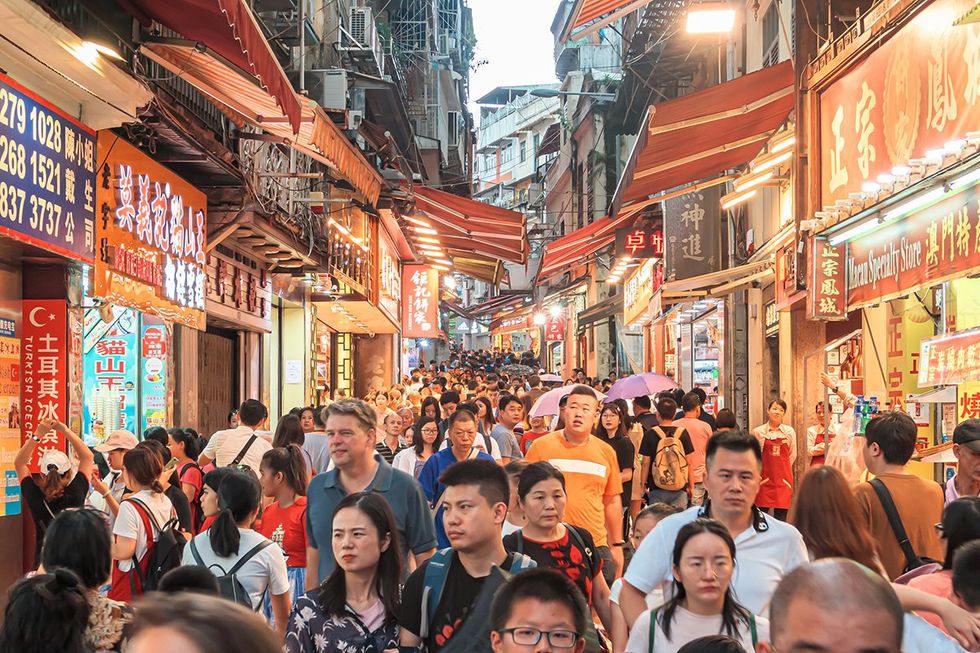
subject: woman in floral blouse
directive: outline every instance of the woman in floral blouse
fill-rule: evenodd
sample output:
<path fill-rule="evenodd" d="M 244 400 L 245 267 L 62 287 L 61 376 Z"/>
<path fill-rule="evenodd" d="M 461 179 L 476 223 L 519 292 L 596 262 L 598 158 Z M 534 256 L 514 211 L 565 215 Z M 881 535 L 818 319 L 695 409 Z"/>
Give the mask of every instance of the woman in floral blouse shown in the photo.
<path fill-rule="evenodd" d="M 334 511 L 332 550 L 336 565 L 331 575 L 316 589 L 310 591 L 297 600 L 290 617 L 285 643 L 287 653 L 368 653 L 398 648 L 398 630 L 395 617 L 399 595 L 398 582 L 401 577 L 397 527 L 391 508 L 380 495 L 373 493 L 355 493 L 344 498 Z"/>

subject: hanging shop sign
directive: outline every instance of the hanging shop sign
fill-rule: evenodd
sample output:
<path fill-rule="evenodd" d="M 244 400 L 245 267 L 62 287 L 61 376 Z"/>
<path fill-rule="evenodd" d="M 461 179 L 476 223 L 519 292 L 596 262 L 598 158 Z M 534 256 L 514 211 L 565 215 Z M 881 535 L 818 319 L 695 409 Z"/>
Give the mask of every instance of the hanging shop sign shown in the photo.
<path fill-rule="evenodd" d="M 0 517 L 21 514 L 20 496 L 20 488 L 13 462 L 21 445 L 21 343 L 20 339 L 3 335 L 0 339 L 0 472 L 4 486 L 0 496 Z"/>
<path fill-rule="evenodd" d="M 960 0 L 939 0 L 930 4 L 854 68 L 820 94 L 820 142 L 821 205 L 825 206 L 860 190 L 863 182 L 875 180 L 879 174 L 890 173 L 895 166 L 907 166 L 910 159 L 923 156 L 930 149 L 943 147 L 944 143 L 963 138 L 980 123 L 980 61 L 976 25 L 954 26 L 954 21 L 974 5 Z"/>
<path fill-rule="evenodd" d="M 807 294 L 807 315 L 809 319 L 828 320 L 846 320 L 846 292 L 844 274 L 844 246 L 831 246 L 825 237 L 813 237 L 809 245 L 811 250 L 808 286 L 810 290 Z"/>
<path fill-rule="evenodd" d="M 559 316 L 549 316 L 545 325 L 545 338 L 546 342 L 563 342 L 565 338 L 565 321 L 563 317 Z"/>
<path fill-rule="evenodd" d="M 139 314 L 131 309 L 115 306 L 108 315 L 95 308 L 87 309 L 84 320 L 83 360 L 84 414 L 83 428 L 86 439 L 100 443 L 114 430 L 125 429 L 135 433 L 142 432 L 138 418 L 140 371 Z M 156 370 L 152 364 L 149 368 L 156 371 L 145 374 L 152 379 L 166 374 L 163 368 Z M 152 353 L 157 349 L 150 341 L 145 348 Z"/>
<path fill-rule="evenodd" d="M 141 426 L 142 430 L 155 426 L 167 426 L 168 397 L 167 392 L 168 356 L 168 343 L 166 326 L 162 324 L 148 324 L 144 322 L 141 327 L 140 348 L 140 364 Z"/>
<path fill-rule="evenodd" d="M 919 387 L 955 384 L 980 380 L 980 327 L 955 333 L 922 340 L 920 344 L 918 376 Z"/>
<path fill-rule="evenodd" d="M 20 348 L 22 384 L 20 401 L 22 434 L 24 440 L 32 435 L 40 422 L 46 419 L 66 421 L 68 414 L 68 357 L 67 304 L 65 300 L 23 300 L 22 307 L 24 317 L 23 332 Z M 63 437 L 53 431 L 41 436 L 41 442 L 35 449 L 28 467 L 37 473 L 39 460 L 45 451 L 54 450 L 67 451 L 67 444 Z"/>
<path fill-rule="evenodd" d="M 661 219 L 645 218 L 628 227 L 616 230 L 615 235 L 615 257 L 627 256 L 638 259 L 662 258 L 664 254 L 664 235 Z"/>
<path fill-rule="evenodd" d="M 395 323 L 399 314 L 399 299 L 402 286 L 398 260 L 394 253 L 394 249 L 389 242 L 382 229 L 379 229 L 378 248 L 378 282 L 376 286 L 378 290 L 378 304 L 388 315 Z"/>
<path fill-rule="evenodd" d="M 624 308 L 624 323 L 629 325 L 639 316 L 647 311 L 654 292 L 654 273 L 657 266 L 655 259 L 647 259 L 625 279 L 623 286 Z"/>
<path fill-rule="evenodd" d="M 665 280 L 672 281 L 685 279 L 716 271 L 720 265 L 720 193 L 718 185 L 684 194 L 664 201 L 664 228 L 666 237 L 665 252 Z"/>
<path fill-rule="evenodd" d="M 797 255 L 795 241 L 777 250 L 775 261 L 775 282 L 776 304 L 782 306 L 789 301 L 796 292 L 796 273 Z"/>
<path fill-rule="evenodd" d="M 272 333 L 271 315 L 272 285 L 271 276 L 267 270 L 245 257 L 228 250 L 227 254 L 216 249 L 208 254 L 206 293 L 206 307 L 208 315 L 219 318 L 245 329 L 262 333 Z"/>
<path fill-rule="evenodd" d="M 768 337 L 778 333 L 780 320 L 776 302 L 774 301 L 770 301 L 765 305 L 764 316 L 765 322 L 764 326 L 765 330 L 765 335 Z"/>
<path fill-rule="evenodd" d="M 490 330 L 495 333 L 511 333 L 531 329 L 533 325 L 530 314 L 524 314 L 524 315 L 500 318 L 491 323 Z"/>
<path fill-rule="evenodd" d="M 35 95 L 6 76 L 0 73 L 0 233 L 71 259 L 87 263 L 94 263 L 95 151 L 95 132 Z"/>
<path fill-rule="evenodd" d="M 426 265 L 405 265 L 404 270 L 402 288 L 403 307 L 402 336 L 408 338 L 439 338 L 438 318 L 439 286 L 438 271 Z"/>
<path fill-rule="evenodd" d="M 181 178 L 111 132 L 104 131 L 99 134 L 98 149 L 101 168 L 96 198 L 100 213 L 96 222 L 98 253 L 96 260 L 95 294 L 109 301 L 153 314 L 170 321 L 201 330 L 205 329 L 206 275 L 206 247 L 205 238 L 207 199 L 203 193 Z"/>

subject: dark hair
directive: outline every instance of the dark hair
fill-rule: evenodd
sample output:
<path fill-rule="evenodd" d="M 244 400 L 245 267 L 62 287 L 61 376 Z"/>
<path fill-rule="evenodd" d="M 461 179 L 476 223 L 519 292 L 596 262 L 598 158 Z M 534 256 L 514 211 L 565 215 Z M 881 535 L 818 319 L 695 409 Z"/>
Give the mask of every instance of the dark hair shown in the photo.
<path fill-rule="evenodd" d="M 519 479 L 523 472 L 529 465 L 530 463 L 523 459 L 519 459 L 515 458 L 502 467 L 509 478 L 516 475 Z"/>
<path fill-rule="evenodd" d="M 176 427 L 168 430 L 168 436 L 175 441 L 184 444 L 185 455 L 196 462 L 201 450 L 199 437 L 194 434 L 192 435 L 187 429 Z"/>
<path fill-rule="evenodd" d="M 777 397 L 772 399 L 767 405 L 767 410 L 771 408 L 775 405 L 780 406 L 784 412 L 787 410 L 787 403 L 782 399 Z"/>
<path fill-rule="evenodd" d="M 976 611 L 980 606 L 980 574 L 975 570 L 980 569 L 980 540 L 975 540 L 961 546 L 954 557 L 952 572 L 953 579 L 952 583 L 953 591 L 970 611 Z"/>
<path fill-rule="evenodd" d="M 478 405 L 474 402 L 462 402 L 457 404 L 456 411 L 465 411 L 471 413 L 476 421 L 479 422 L 478 413 Z"/>
<path fill-rule="evenodd" d="M 432 451 L 437 452 L 441 446 L 443 435 L 439 432 L 438 421 L 434 418 L 428 417 L 423 415 L 414 423 L 413 428 L 412 443 L 417 455 L 421 456 L 424 453 L 425 445 L 421 432 L 424 427 L 430 423 L 436 424 L 437 435 L 432 445 Z"/>
<path fill-rule="evenodd" d="M 229 411 L 226 421 L 230 423 L 233 417 L 235 417 L 239 415 L 239 409 L 236 408 Z"/>
<path fill-rule="evenodd" d="M 97 589 L 107 582 L 110 576 L 112 559 L 111 552 L 111 537 L 105 514 L 100 511 L 89 508 L 61 511 L 47 527 L 41 552 L 41 561 L 45 569 L 66 568 L 75 573 L 87 589 Z"/>
<path fill-rule="evenodd" d="M 15 583 L 10 591 L 0 634 L 0 651 L 22 653 L 48 653 L 55 650 L 61 653 L 84 653 L 88 650 L 85 639 L 85 634 L 90 611 L 85 588 L 77 576 L 71 570 L 56 568 L 45 573 L 22 579 Z"/>
<path fill-rule="evenodd" d="M 660 418 L 671 421 L 674 419 L 677 413 L 677 403 L 671 396 L 660 396 L 655 407 Z"/>
<path fill-rule="evenodd" d="M 208 486 L 213 492 L 217 493 L 223 480 L 237 469 L 230 467 L 219 467 L 206 473 L 203 478 L 203 485 Z"/>
<path fill-rule="evenodd" d="M 532 490 L 534 486 L 543 481 L 551 479 L 555 479 L 559 481 L 563 489 L 565 488 L 565 478 L 561 471 L 548 462 L 540 461 L 529 464 L 522 472 L 519 480 L 517 490 L 519 498 L 524 501 L 528 493 Z"/>
<path fill-rule="evenodd" d="M 477 397 L 474 401 L 484 406 L 486 410 L 486 413 L 484 419 L 484 427 L 488 432 L 493 428 L 494 414 L 492 404 L 488 397 Z"/>
<path fill-rule="evenodd" d="M 523 409 L 523 404 L 520 399 L 514 394 L 507 393 L 499 396 L 498 401 L 498 411 L 503 412 L 510 403 L 520 403 Z"/>
<path fill-rule="evenodd" d="M 264 404 L 255 399 L 247 399 L 241 405 L 239 409 L 239 417 L 241 424 L 248 426 L 255 426 L 259 424 L 268 417 L 268 411 Z"/>
<path fill-rule="evenodd" d="M 958 550 L 968 542 L 980 539 L 980 497 L 974 496 L 963 496 L 948 504 L 943 512 L 942 521 L 943 536 L 946 541 L 946 554 L 943 564 L 943 570 L 951 570 Z"/>
<path fill-rule="evenodd" d="M 309 475 L 306 465 L 306 461 L 302 449 L 296 444 L 290 444 L 284 447 L 276 447 L 265 452 L 261 460 L 260 469 L 267 469 L 274 475 L 280 472 L 287 484 L 297 495 L 305 496 L 309 479 Z"/>
<path fill-rule="evenodd" d="M 300 417 L 290 414 L 281 417 L 278 423 L 272 443 L 272 447 L 285 447 L 290 444 L 302 446 L 305 441 L 305 434 L 302 428 Z"/>
<path fill-rule="evenodd" d="M 154 451 L 147 441 L 126 452 L 123 458 L 123 465 L 129 478 L 144 486 L 150 487 L 154 493 L 160 493 L 164 491 L 159 479 L 163 471 L 163 461 L 158 452 Z"/>
<path fill-rule="evenodd" d="M 211 570 L 205 567 L 197 565 L 183 565 L 172 569 L 164 574 L 160 579 L 157 587 L 158 591 L 171 594 L 175 594 L 187 592 L 194 592 L 209 595 L 219 595 L 219 588 L 217 578 Z"/>
<path fill-rule="evenodd" d="M 749 451 L 753 453 L 757 461 L 761 464 L 762 458 L 761 446 L 757 438 L 743 431 L 737 430 L 731 430 L 722 432 L 715 432 L 708 441 L 706 448 L 706 466 L 711 467 L 712 461 L 719 448 L 738 453 Z"/>
<path fill-rule="evenodd" d="M 639 408 L 649 410 L 652 408 L 652 403 L 650 397 L 646 395 L 641 395 L 633 399 L 634 408 Z"/>
<path fill-rule="evenodd" d="M 904 412 L 896 411 L 889 411 L 880 414 L 868 423 L 865 432 L 866 445 L 877 444 L 881 450 L 885 461 L 889 464 L 896 465 L 905 465 L 914 453 L 917 436 L 917 427 L 911 417 Z"/>
<path fill-rule="evenodd" d="M 325 427 L 326 419 L 325 414 L 326 407 L 322 405 L 319 405 L 313 408 L 313 417 L 315 425 L 316 426 L 321 428 Z"/>
<path fill-rule="evenodd" d="M 744 653 L 744 649 L 740 641 L 723 635 L 712 635 L 698 638 L 690 641 L 678 649 L 677 653 Z"/>
<path fill-rule="evenodd" d="M 155 440 L 146 440 L 137 444 L 137 447 L 147 448 L 160 457 L 161 464 L 165 466 L 168 461 L 173 457 L 168 446 L 160 443 L 159 441 L 154 439 Z"/>
<path fill-rule="evenodd" d="M 460 401 L 460 397 L 459 393 L 453 390 L 450 390 L 442 393 L 439 399 L 439 405 L 445 405 L 449 403 L 454 403 L 458 404 Z M 445 387 L 444 383 L 442 387 Z"/>
<path fill-rule="evenodd" d="M 721 408 L 715 417 L 716 427 L 720 429 L 723 428 L 734 429 L 738 429 L 736 418 L 734 412 L 728 408 Z"/>
<path fill-rule="evenodd" d="M 678 533 L 674 544 L 672 560 L 674 567 L 680 567 L 683 551 L 688 541 L 697 535 L 706 533 L 715 535 L 723 540 L 727 546 L 734 564 L 736 551 L 735 544 L 727 528 L 715 519 L 700 518 L 683 526 Z M 722 609 L 722 627 L 731 637 L 738 637 L 738 620 L 748 623 L 751 617 L 751 613 L 735 600 L 730 583 L 725 592 L 725 598 Z M 686 596 L 686 591 L 682 583 L 674 579 L 673 584 L 674 590 L 672 598 L 659 610 L 660 625 L 666 637 L 670 639 L 671 622 L 678 607 L 682 606 Z"/>
<path fill-rule="evenodd" d="M 193 592 L 173 594 L 150 593 L 136 605 L 132 640 L 145 630 L 164 626 L 175 630 L 194 643 L 201 653 L 223 653 L 230 650 L 239 653 L 282 653 L 284 643 L 262 618 L 243 606 L 227 600 L 216 600 L 212 597 Z"/>
<path fill-rule="evenodd" d="M 420 406 L 420 415 L 424 416 L 426 408 L 431 405 L 434 409 L 435 414 L 434 417 L 437 421 L 441 419 L 441 407 L 438 399 L 432 396 L 430 396 L 423 399 Z"/>
<path fill-rule="evenodd" d="M 476 415 L 471 411 L 461 407 L 448 417 L 448 428 L 452 428 L 459 422 L 464 421 L 471 421 L 475 423 L 477 422 Z"/>
<path fill-rule="evenodd" d="M 575 633 L 584 633 L 590 613 L 586 600 L 578 586 L 564 574 L 552 568 L 535 568 L 515 575 L 502 587 L 498 590 L 492 604 L 490 618 L 491 631 L 499 631 L 505 628 L 512 615 L 513 606 L 522 599 L 532 599 L 545 603 L 557 603 L 568 608 L 572 613 Z"/>
<path fill-rule="evenodd" d="M 143 433 L 143 441 L 156 441 L 165 446 L 169 445 L 168 430 L 161 426 L 153 426 L 145 429 Z"/>
<path fill-rule="evenodd" d="M 583 384 L 574 385 L 570 392 L 566 396 L 569 401 L 572 396 L 587 396 L 598 401 L 594 390 L 588 386 Z"/>
<path fill-rule="evenodd" d="M 684 412 L 690 412 L 701 406 L 702 402 L 700 397 L 697 393 L 692 391 L 685 394 L 682 399 L 681 403 L 681 407 Z"/>
<path fill-rule="evenodd" d="M 707 393 L 702 387 L 696 387 L 691 390 L 691 392 L 699 396 L 700 404 L 703 405 L 707 400 Z"/>
<path fill-rule="evenodd" d="M 646 506 L 641 510 L 637 514 L 633 521 L 635 523 L 641 519 L 648 517 L 654 517 L 660 519 L 682 512 L 682 509 L 676 506 L 662 502 L 655 502 Z"/>
<path fill-rule="evenodd" d="M 259 508 L 261 497 L 261 489 L 256 476 L 252 472 L 234 469 L 222 480 L 218 489 L 218 504 L 219 512 L 208 533 L 211 546 L 215 554 L 220 557 L 229 557 L 239 552 L 240 536 L 238 524 Z"/>
<path fill-rule="evenodd" d="M 594 434 L 604 439 L 610 439 L 618 437 L 624 437 L 628 436 L 627 420 L 624 416 L 620 407 L 614 403 L 609 403 L 603 405 L 599 413 L 599 417 L 594 428 Z M 607 412 L 614 412 L 619 418 L 619 424 L 614 434 L 610 437 L 602 423 L 602 415 Z"/>
<path fill-rule="evenodd" d="M 510 491 L 509 480 L 506 473 L 497 463 L 482 459 L 468 459 L 453 464 L 444 471 L 438 481 L 447 487 L 466 485 L 477 486 L 480 493 L 492 507 L 495 503 L 503 503 L 509 506 Z"/>
<path fill-rule="evenodd" d="M 379 540 L 390 537 L 389 547 L 381 552 L 374 578 L 374 586 L 385 608 L 386 622 L 393 619 L 397 611 L 400 597 L 401 559 L 399 536 L 396 520 L 390 506 L 383 496 L 374 492 L 360 492 L 345 496 L 334 509 L 331 519 L 331 524 L 341 510 L 355 508 L 367 516 L 377 530 Z M 347 601 L 345 572 L 334 559 L 334 570 L 320 586 L 316 601 L 327 616 L 338 617 L 347 615 Z"/>

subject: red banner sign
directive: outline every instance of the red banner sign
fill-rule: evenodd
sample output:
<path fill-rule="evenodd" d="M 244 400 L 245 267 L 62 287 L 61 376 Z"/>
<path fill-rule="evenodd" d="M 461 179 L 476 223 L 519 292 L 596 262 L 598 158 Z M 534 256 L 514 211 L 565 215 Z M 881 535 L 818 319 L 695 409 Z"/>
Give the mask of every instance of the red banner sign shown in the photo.
<path fill-rule="evenodd" d="M 861 189 L 862 183 L 901 166 L 952 140 L 962 139 L 980 123 L 980 40 L 975 25 L 953 26 L 954 21 L 975 6 L 974 0 L 939 0 L 932 3 L 864 60 L 820 95 L 820 143 L 821 205 L 829 205 Z"/>
<path fill-rule="evenodd" d="M 549 316 L 545 326 L 545 338 L 547 342 L 563 342 L 565 338 L 565 320 L 561 317 Z"/>
<path fill-rule="evenodd" d="M 919 387 L 955 384 L 980 380 L 980 327 L 964 331 L 923 340 L 920 344 L 918 379 Z"/>
<path fill-rule="evenodd" d="M 810 273 L 808 283 L 810 290 L 807 294 L 807 315 L 809 319 L 830 320 L 842 320 L 846 318 L 846 291 L 844 279 L 845 264 L 842 246 L 832 247 L 825 238 L 811 238 L 809 245 L 811 249 L 810 264 Z"/>
<path fill-rule="evenodd" d="M 22 418 L 22 437 L 26 440 L 35 430 L 39 422 L 47 418 L 67 422 L 68 401 L 67 380 L 68 376 L 67 305 L 66 300 L 24 300 L 22 304 L 24 320 L 21 347 L 22 387 L 21 394 Z M 35 449 L 30 465 L 31 471 L 38 471 L 39 457 L 46 451 L 56 449 L 66 452 L 66 441 L 53 431 L 42 436 L 42 441 Z"/>
<path fill-rule="evenodd" d="M 403 309 L 402 336 L 408 338 L 439 338 L 438 318 L 439 286 L 438 271 L 425 265 L 407 265 L 403 267 L 402 284 L 402 305 Z"/>

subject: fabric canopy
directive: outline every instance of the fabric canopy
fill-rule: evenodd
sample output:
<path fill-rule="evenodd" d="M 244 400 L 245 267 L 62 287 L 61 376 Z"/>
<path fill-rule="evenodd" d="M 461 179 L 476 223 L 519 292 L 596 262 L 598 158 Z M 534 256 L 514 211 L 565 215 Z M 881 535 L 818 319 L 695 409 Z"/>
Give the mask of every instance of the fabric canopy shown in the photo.
<path fill-rule="evenodd" d="M 155 21 L 193 41 L 200 42 L 226 62 L 251 77 L 274 98 L 281 111 L 287 118 L 294 134 L 300 131 L 301 111 L 300 101 L 250 10 L 245 0 L 123 0 L 144 24 Z"/>
<path fill-rule="evenodd" d="M 606 216 L 551 242 L 546 245 L 542 256 L 542 262 L 537 274 L 539 280 L 544 279 L 557 273 L 563 272 L 572 265 L 581 262 L 590 255 L 613 242 L 615 238 L 615 229 L 617 224 Z"/>
<path fill-rule="evenodd" d="M 636 141 L 626 168 L 614 195 L 610 215 L 614 216 L 623 208 L 657 193 L 743 165 L 755 157 L 765 145 L 772 133 L 785 122 L 795 103 L 793 63 L 788 60 L 716 86 L 650 107 L 644 120 L 645 127 Z"/>
<path fill-rule="evenodd" d="M 686 301 L 695 301 L 709 297 L 718 298 L 756 282 L 764 282 L 774 276 L 772 258 L 680 280 L 667 282 L 661 286 L 660 291 L 664 303 Z"/>
<path fill-rule="evenodd" d="M 564 39 L 571 37 L 580 38 L 603 27 L 636 10 L 649 4 L 652 0 L 576 0 L 573 11 L 564 35 Z M 588 25 L 583 29 L 578 28 Z"/>
<path fill-rule="evenodd" d="M 501 295 L 489 299 L 481 303 L 469 306 L 468 310 L 475 315 L 480 316 L 490 315 L 501 311 L 508 308 L 514 308 L 526 304 L 525 299 L 529 299 L 529 295 L 519 294 L 510 294 L 508 295 Z"/>

